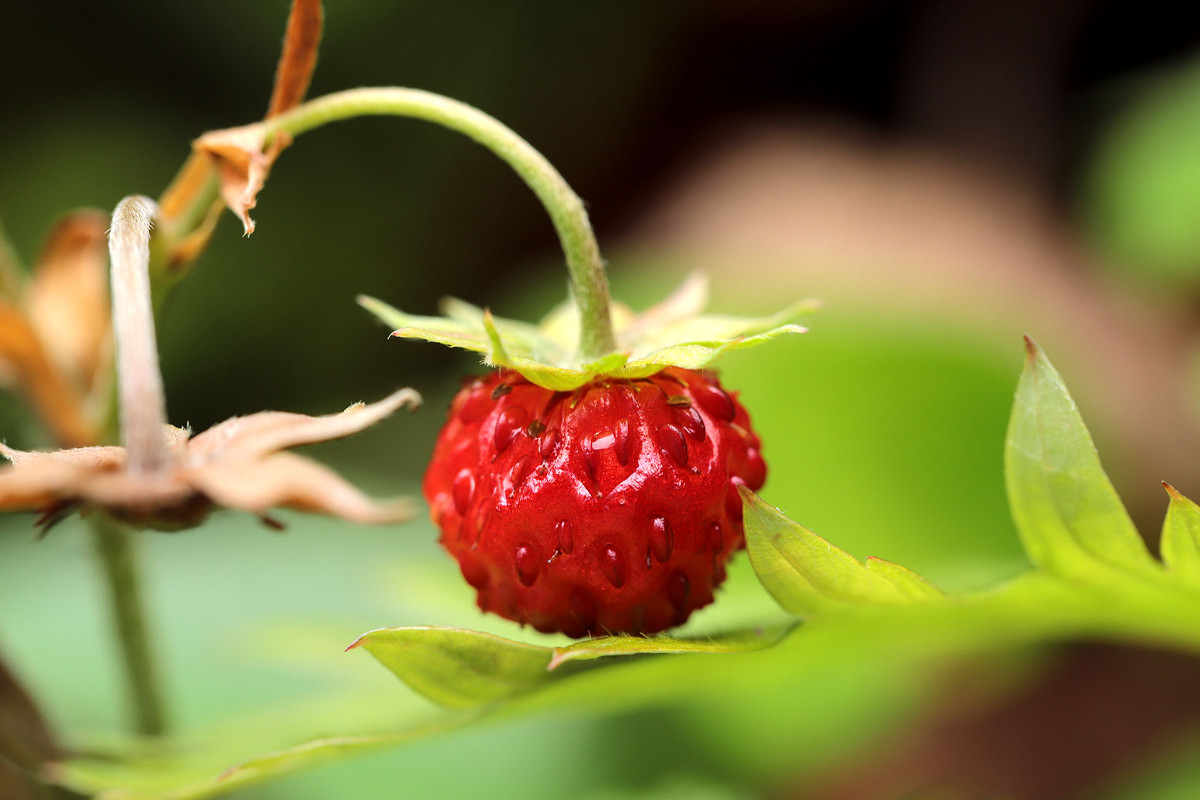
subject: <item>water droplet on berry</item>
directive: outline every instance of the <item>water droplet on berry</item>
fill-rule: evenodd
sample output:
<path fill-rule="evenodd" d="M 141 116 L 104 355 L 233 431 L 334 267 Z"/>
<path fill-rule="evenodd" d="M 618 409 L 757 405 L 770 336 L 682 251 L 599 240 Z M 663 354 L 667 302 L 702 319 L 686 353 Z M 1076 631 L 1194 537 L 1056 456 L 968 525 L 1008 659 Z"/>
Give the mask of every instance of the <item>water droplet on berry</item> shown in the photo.
<path fill-rule="evenodd" d="M 538 446 L 540 456 L 545 460 L 549 460 L 553 455 L 558 446 L 559 438 L 558 430 L 551 429 L 546 431 L 540 438 Z"/>
<path fill-rule="evenodd" d="M 679 413 L 680 425 L 686 433 L 699 442 L 703 442 L 706 440 L 707 430 L 702 418 L 695 408 L 689 407 Z"/>
<path fill-rule="evenodd" d="M 675 612 L 674 623 L 680 624 L 688 617 L 688 609 L 687 605 L 691 587 L 687 575 L 680 570 L 676 570 L 667 578 L 666 589 L 668 599 Z"/>
<path fill-rule="evenodd" d="M 573 530 L 573 526 L 571 522 L 567 520 L 563 520 L 555 524 L 554 529 L 558 545 L 558 549 L 564 554 L 570 554 L 573 550 L 574 545 Z"/>
<path fill-rule="evenodd" d="M 649 537 L 649 544 L 655 558 L 661 563 L 665 563 L 672 555 L 674 540 L 672 527 L 664 517 L 655 517 L 651 523 Z"/>
<path fill-rule="evenodd" d="M 761 488 L 765 482 L 766 474 L 766 465 L 760 451 L 753 447 L 748 450 L 746 464 L 744 472 L 746 484 L 748 487 L 755 491 Z"/>
<path fill-rule="evenodd" d="M 471 470 L 463 467 L 456 476 L 453 483 L 453 501 L 455 509 L 461 517 L 465 515 L 474 497 L 476 485 L 474 476 Z"/>
<path fill-rule="evenodd" d="M 520 406 L 510 406 L 501 413 L 496 423 L 493 435 L 493 443 L 497 454 L 503 453 L 512 443 L 519 431 L 524 425 L 528 413 Z"/>
<path fill-rule="evenodd" d="M 680 466 L 686 466 L 687 460 L 687 444 L 682 432 L 674 425 L 669 424 L 659 427 L 657 434 L 657 439 L 662 451 Z"/>
<path fill-rule="evenodd" d="M 511 497 L 523 484 L 527 478 L 531 467 L 531 457 L 527 454 L 521 456 L 514 464 L 505 480 L 504 488 L 506 495 Z"/>
<path fill-rule="evenodd" d="M 490 521 L 493 510 L 491 503 L 486 503 L 481 506 L 475 519 L 474 536 L 471 537 L 470 546 L 473 548 L 477 546 L 479 540 L 484 532 Z M 469 529 L 464 525 L 464 533 Z"/>
<path fill-rule="evenodd" d="M 730 480 L 725 503 L 727 512 L 735 520 L 740 521 L 743 517 L 743 512 L 741 496 L 738 491 L 738 486 L 745 486 L 745 482 L 740 476 L 734 476 Z"/>
<path fill-rule="evenodd" d="M 610 545 L 605 547 L 601 555 L 600 564 L 602 572 L 614 588 L 621 588 L 625 582 L 625 565 L 622 556 L 614 546 Z"/>
<path fill-rule="evenodd" d="M 731 422 L 736 416 L 736 407 L 732 398 L 719 386 L 712 384 L 701 384 L 693 387 L 693 395 L 701 407 L 714 418 Z"/>
<path fill-rule="evenodd" d="M 471 424 L 480 420 L 494 407 L 494 401 L 490 398 L 490 393 L 482 381 L 477 381 L 458 395 L 461 400 L 452 407 L 452 415 L 456 416 L 464 423 Z"/>
<path fill-rule="evenodd" d="M 531 586 L 538 576 L 542 562 L 534 547 L 529 544 L 522 544 L 517 547 L 515 554 L 515 565 L 518 578 L 521 583 L 526 586 Z"/>
<path fill-rule="evenodd" d="M 724 548 L 724 535 L 722 527 L 719 522 L 712 522 L 709 527 L 709 543 L 711 548 L 714 553 L 718 553 Z"/>
<path fill-rule="evenodd" d="M 627 464 L 631 455 L 630 426 L 628 418 L 623 418 L 618 421 L 614 427 L 614 449 L 618 462 L 623 466 Z"/>

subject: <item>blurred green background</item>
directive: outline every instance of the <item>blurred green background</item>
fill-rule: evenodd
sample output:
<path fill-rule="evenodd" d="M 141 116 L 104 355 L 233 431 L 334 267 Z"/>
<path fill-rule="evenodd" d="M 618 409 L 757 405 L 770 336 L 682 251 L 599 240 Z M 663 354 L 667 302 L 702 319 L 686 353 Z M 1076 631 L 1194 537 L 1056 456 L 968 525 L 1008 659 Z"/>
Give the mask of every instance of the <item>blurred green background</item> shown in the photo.
<path fill-rule="evenodd" d="M 716 310 L 760 313 L 807 295 L 827 301 L 807 336 L 728 357 L 721 373 L 750 409 L 772 470 L 765 497 L 848 552 L 896 560 L 950 589 L 986 588 L 1025 566 L 1005 505 L 1000 453 L 1025 332 L 1037 337 L 1071 385 L 1110 472 L 1146 535 L 1153 540 L 1165 505 L 1159 479 L 1200 496 L 1195 350 L 1200 279 L 1200 10 L 1167 4 L 1073 0 L 1002 3 L 757 0 L 741 3 L 431 3 L 331 0 L 312 96 L 358 85 L 410 85 L 447 94 L 491 112 L 540 148 L 588 202 L 618 296 L 638 308 L 656 300 L 693 268 L 712 275 Z M 883 652 L 872 642 L 814 642 L 812 648 L 724 659 L 648 660 L 620 667 L 610 702 L 576 702 L 315 771 L 238 795 L 250 798 L 411 797 L 1193 797 L 1200 793 L 1200 676 L 1182 657 L 1076 644 L 973 661 Z M 276 163 L 247 240 L 228 216 L 192 275 L 178 288 L 159 330 L 171 421 L 201 430 L 224 418 L 268 408 L 323 414 L 412 384 L 427 404 L 352 440 L 313 449 L 374 494 L 413 494 L 448 400 L 473 359 L 434 346 L 394 341 L 353 302 L 364 291 L 411 312 L 432 313 L 439 295 L 454 294 L 508 316 L 535 319 L 563 296 L 566 281 L 547 219 L 528 190 L 492 156 L 461 137 L 417 122 L 369 118 L 307 134 Z M 364 630 L 391 625 L 453 624 L 530 637 L 505 621 L 482 618 L 427 521 L 379 531 L 292 516 L 282 537 L 230 513 L 189 534 L 144 537 L 153 615 L 178 728 L 199 739 L 216 729 L 230 760 L 316 735 L 396 728 L 435 713 L 365 656 L 340 650 Z M 201 131 L 249 122 L 263 114 L 288 3 L 82 3 L 5 4 L 0 34 L 0 220 L 28 264 L 58 213 L 162 190 Z M 34 544 L 29 516 L 0 519 L 0 647 L 70 743 L 97 747 L 125 721 L 101 585 L 81 526 L 70 522 Z M 741 560 L 719 602 L 688 626 L 699 633 L 778 615 Z M 19 400 L 0 394 L 0 436 L 16 447 L 46 443 Z M 1105 730 L 1145 731 L 1115 749 Z M 638 680 L 658 689 L 623 697 Z"/>

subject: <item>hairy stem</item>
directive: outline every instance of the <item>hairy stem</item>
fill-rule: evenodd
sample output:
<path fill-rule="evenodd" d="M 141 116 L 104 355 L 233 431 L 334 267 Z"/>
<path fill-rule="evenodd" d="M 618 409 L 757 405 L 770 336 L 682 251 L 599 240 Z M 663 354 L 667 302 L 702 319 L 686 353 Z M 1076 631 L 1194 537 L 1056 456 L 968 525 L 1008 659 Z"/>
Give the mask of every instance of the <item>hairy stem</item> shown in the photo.
<path fill-rule="evenodd" d="M 157 349 L 149 275 L 149 243 L 153 218 L 157 210 L 153 201 L 140 195 L 122 199 L 114 211 L 109 241 L 114 332 L 116 347 L 116 364 L 122 434 L 127 450 L 127 468 L 134 473 L 153 473 L 166 465 L 168 458 L 163 432 L 166 421 L 165 401 Z"/>
<path fill-rule="evenodd" d="M 262 123 L 269 135 L 283 133 L 295 136 L 334 121 L 367 115 L 391 115 L 423 119 L 462 133 L 486 147 L 511 166 L 539 198 L 552 220 L 565 255 L 571 279 L 572 293 L 581 313 L 580 353 L 587 360 L 596 359 L 616 349 L 610 314 L 608 284 L 598 246 L 582 201 L 550 163 L 526 141 L 494 118 L 466 104 L 432 93 L 407 88 L 362 88 L 331 94 L 306 103 Z"/>
<path fill-rule="evenodd" d="M 166 421 L 165 399 L 157 349 L 149 271 L 151 227 L 158 208 L 151 199 L 133 195 L 122 200 L 114 210 L 109 237 L 113 318 L 120 425 L 126 449 L 126 468 L 133 473 L 151 473 L 166 467 L 169 458 L 163 434 Z M 165 726 L 162 698 L 149 643 L 136 561 L 134 533 L 113 520 L 98 514 L 94 523 L 94 541 L 109 590 L 112 613 L 133 702 L 136 731 L 146 735 L 163 734 Z"/>
<path fill-rule="evenodd" d="M 137 567 L 135 533 L 101 514 L 94 516 L 94 542 L 108 586 L 114 625 L 118 636 L 126 677 L 133 702 L 135 730 L 149 736 L 161 735 L 166 727 L 160 686 L 149 640 Z"/>

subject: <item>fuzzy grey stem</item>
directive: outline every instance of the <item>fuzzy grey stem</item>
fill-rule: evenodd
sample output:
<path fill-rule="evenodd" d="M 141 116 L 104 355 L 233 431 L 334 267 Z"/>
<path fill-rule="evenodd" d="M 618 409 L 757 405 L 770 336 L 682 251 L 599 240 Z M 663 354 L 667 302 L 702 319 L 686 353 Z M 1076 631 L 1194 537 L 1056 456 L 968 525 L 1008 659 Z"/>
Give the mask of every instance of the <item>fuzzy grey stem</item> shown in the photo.
<path fill-rule="evenodd" d="M 165 401 L 157 348 L 149 276 L 149 242 L 157 205 L 145 196 L 131 196 L 122 200 L 114 210 L 109 237 L 114 334 L 116 346 L 116 361 L 122 435 L 127 451 L 127 468 L 134 473 L 154 472 L 165 466 L 168 458 L 163 432 L 166 421 Z"/>

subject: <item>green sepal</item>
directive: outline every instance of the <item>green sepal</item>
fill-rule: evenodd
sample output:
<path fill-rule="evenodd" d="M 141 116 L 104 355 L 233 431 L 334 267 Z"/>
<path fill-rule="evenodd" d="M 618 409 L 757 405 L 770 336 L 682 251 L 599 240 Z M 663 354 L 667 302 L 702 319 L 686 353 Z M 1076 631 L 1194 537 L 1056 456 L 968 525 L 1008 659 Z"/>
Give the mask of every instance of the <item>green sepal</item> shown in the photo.
<path fill-rule="evenodd" d="M 1172 486 L 1164 482 L 1163 486 L 1171 497 L 1163 527 L 1160 546 L 1162 558 L 1168 569 L 1192 583 L 1200 583 L 1200 506 L 1180 493 Z"/>
<path fill-rule="evenodd" d="M 486 365 L 516 370 L 533 383 L 557 391 L 568 391 L 601 377 L 628 379 L 647 377 L 670 366 L 704 370 L 726 352 L 756 346 L 782 336 L 803 333 L 807 330 L 792 320 L 819 307 L 815 301 L 800 301 L 773 315 L 756 317 L 699 314 L 707 301 L 707 282 L 702 276 L 692 275 L 669 297 L 640 314 L 614 302 L 611 313 L 619 350 L 585 362 L 574 352 L 580 325 L 577 309 L 568 303 L 555 308 L 537 325 L 501 318 L 462 300 L 447 298 L 441 302 L 442 318 L 406 314 L 375 298 L 361 296 L 358 303 L 394 329 L 392 336 L 425 340 L 480 353 Z"/>
<path fill-rule="evenodd" d="M 1027 553 L 1035 564 L 1062 576 L 1092 577 L 1098 569 L 1156 570 L 1161 566 L 1152 558 L 1101 465 L 1095 445 L 1061 377 L 1037 345 L 1026 338 L 1026 365 L 1018 385 L 1005 446 L 1005 474 L 1012 516 Z"/>
<path fill-rule="evenodd" d="M 879 560 L 871 560 L 865 565 L 797 523 L 744 487 L 739 488 L 743 501 L 746 546 L 753 569 L 764 587 L 786 611 L 804 618 L 828 610 L 865 605 L 892 604 L 921 600 L 942 599 L 943 595 L 922 578 L 901 566 Z"/>

